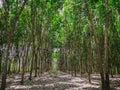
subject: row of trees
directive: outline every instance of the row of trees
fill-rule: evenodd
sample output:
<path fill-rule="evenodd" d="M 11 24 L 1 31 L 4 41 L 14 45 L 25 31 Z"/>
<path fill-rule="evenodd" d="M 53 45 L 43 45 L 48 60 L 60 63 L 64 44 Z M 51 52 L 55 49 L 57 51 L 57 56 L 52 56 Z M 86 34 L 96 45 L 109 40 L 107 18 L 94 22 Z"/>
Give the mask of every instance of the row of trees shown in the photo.
<path fill-rule="evenodd" d="M 111 74 L 113 78 L 113 74 L 118 73 L 116 74 L 120 73 L 119 68 L 119 45 L 118 47 L 120 37 L 119 36 L 119 28 L 117 27 L 120 27 L 119 22 L 119 6 L 117 3 L 117 1 L 115 2 L 111 0 L 111 1 L 106 0 L 100 1 L 102 0 L 90 1 L 87 0 L 83 1 L 76 1 L 72 2 L 71 0 L 72 14 L 72 20 L 71 18 L 66 20 L 66 27 L 65 25 L 66 33 L 66 40 L 61 47 L 59 61 L 58 63 L 60 71 L 61 70 L 70 73 L 76 76 L 80 71 L 80 76 L 82 76 L 82 72 L 83 73 L 87 72 L 89 82 L 91 83 L 90 73 L 100 73 L 101 77 L 102 86 L 102 90 L 110 90 L 109 74 L 110 75 Z M 71 14 L 71 12 L 68 7 L 66 10 L 67 11 L 67 15 Z M 68 5 L 64 6 L 67 7 L 67 6 Z M 71 3 L 66 3 L 69 4 Z M 68 21 L 71 20 L 70 22 Z M 72 27 L 72 31 L 71 29 Z"/>
<path fill-rule="evenodd" d="M 9 74 L 13 72 L 15 73 L 17 72 L 21 72 L 21 84 L 24 84 L 24 76 L 25 72 L 29 72 L 30 73 L 29 80 L 31 80 L 33 72 L 35 72 L 35 77 L 39 74 L 41 74 L 51 69 L 52 62 L 51 59 L 54 45 L 52 39 L 52 38 L 55 38 L 50 36 L 54 35 L 55 35 L 54 29 L 56 27 L 52 25 L 56 24 L 56 22 L 54 22 L 54 17 L 57 15 L 58 11 L 59 6 L 60 8 L 61 2 L 54 1 L 36 0 L 31 0 L 33 1 L 27 0 L 4 0 L 0 2 L 2 2 L 2 6 L 0 9 L 0 26 L 1 24 L 0 31 L 1 39 L 0 44 L 1 48 L 0 59 L 0 74 L 2 74 L 2 77 L 1 90 L 5 90 L 7 74 Z M 2 73 L 1 71 L 2 69 Z"/>
<path fill-rule="evenodd" d="M 82 77 L 82 73 L 87 72 L 89 81 L 91 84 L 90 73 L 100 73 L 101 77 L 102 86 L 102 90 L 110 90 L 109 81 L 109 74 L 113 75 L 116 73 L 120 73 L 119 64 L 120 66 L 119 60 L 119 56 L 120 49 L 119 51 L 120 38 L 119 34 L 120 30 L 119 31 L 120 25 L 120 10 L 119 1 L 109 0 L 68 0 L 1 0 L 2 4 L 0 6 L 0 74 L 2 77 L 1 90 L 5 90 L 7 74 L 19 72 L 21 73 L 21 84 L 24 84 L 24 76 L 25 72 L 30 72 L 29 80 L 32 80 L 33 71 L 35 77 L 43 73 L 52 69 L 53 55 L 55 48 L 60 49 L 58 56 L 58 66 L 59 70 L 69 73 L 76 76 L 78 72 Z"/>

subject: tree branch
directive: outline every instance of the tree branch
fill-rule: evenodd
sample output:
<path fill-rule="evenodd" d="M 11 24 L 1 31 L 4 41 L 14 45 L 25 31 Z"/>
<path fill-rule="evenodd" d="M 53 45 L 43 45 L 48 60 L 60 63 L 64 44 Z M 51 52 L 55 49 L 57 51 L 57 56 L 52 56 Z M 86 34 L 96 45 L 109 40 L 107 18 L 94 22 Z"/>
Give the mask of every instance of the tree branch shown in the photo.
<path fill-rule="evenodd" d="M 26 3 L 28 0 L 24 0 L 24 1 L 19 12 L 17 12 L 13 20 L 12 28 L 11 35 L 15 32 L 14 31 L 15 28 L 20 15 L 21 15 L 22 12 Z"/>

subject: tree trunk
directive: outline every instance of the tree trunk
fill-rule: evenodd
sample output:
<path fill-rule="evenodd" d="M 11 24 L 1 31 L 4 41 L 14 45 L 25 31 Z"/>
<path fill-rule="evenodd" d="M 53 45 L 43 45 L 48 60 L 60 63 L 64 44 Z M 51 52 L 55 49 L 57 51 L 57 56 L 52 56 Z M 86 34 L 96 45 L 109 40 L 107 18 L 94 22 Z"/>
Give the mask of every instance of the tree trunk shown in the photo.
<path fill-rule="evenodd" d="M 8 43 L 7 51 L 5 52 L 7 52 L 6 57 L 3 63 L 3 66 L 2 71 L 3 69 L 2 73 L 2 77 L 1 90 L 5 90 L 6 86 L 6 82 L 7 74 L 7 66 L 9 53 L 10 44 Z"/>
<path fill-rule="evenodd" d="M 105 37 L 104 42 L 104 65 L 105 73 L 104 71 L 105 82 L 105 86 L 103 90 L 110 90 L 109 76 L 109 68 L 108 55 L 108 0 L 106 0 L 106 21 L 105 30 L 105 34 L 104 39 Z"/>
<path fill-rule="evenodd" d="M 18 72 L 22 71 L 21 70 L 20 67 L 21 69 L 20 65 L 21 67 L 20 62 L 21 64 L 20 58 L 19 56 L 18 63 Z"/>
<path fill-rule="evenodd" d="M 11 66 L 11 62 L 13 61 L 9 59 L 8 66 L 7 74 L 10 74 Z"/>
<path fill-rule="evenodd" d="M 80 77 L 82 77 L 83 67 L 82 69 L 83 66 L 82 61 L 82 57 L 81 55 L 80 64 Z"/>
<path fill-rule="evenodd" d="M 30 73 L 29 80 L 32 80 L 32 77 L 33 67 L 34 63 L 33 65 L 34 57 L 35 56 L 31 56 L 33 57 L 31 61 Z"/>
<path fill-rule="evenodd" d="M 0 74 L 1 76 L 1 72 L 2 60 L 2 50 L 0 50 Z"/>
<path fill-rule="evenodd" d="M 93 23 L 92 11 L 91 10 L 88 4 L 88 0 L 85 0 L 85 4 L 89 15 L 90 22 L 90 26 L 94 36 L 94 39 L 96 47 L 97 52 L 98 66 L 96 67 L 101 67 L 99 69 L 101 76 L 102 87 L 104 87 L 104 74 L 103 70 L 102 61 L 100 50 L 100 46 L 99 45 L 97 35 L 96 37 L 95 27 Z"/>
<path fill-rule="evenodd" d="M 37 77 L 37 62 L 38 64 L 37 57 L 37 51 L 36 49 L 35 58 L 35 77 Z"/>
<path fill-rule="evenodd" d="M 24 79 L 25 69 L 25 61 L 23 56 L 22 61 L 22 68 L 21 81 L 21 85 L 25 84 L 24 83 Z M 24 47 L 23 45 L 22 51 L 24 51 Z"/>
<path fill-rule="evenodd" d="M 91 43 L 92 39 L 91 32 L 89 32 L 90 37 L 89 35 L 88 48 L 88 53 L 87 58 L 88 56 L 87 60 L 87 64 L 88 68 L 87 66 L 88 74 L 88 78 L 90 84 L 91 82 L 91 76 L 90 78 L 91 70 L 91 65 L 92 55 L 91 51 L 92 51 L 91 47 Z"/>
<path fill-rule="evenodd" d="M 17 22 L 19 18 L 19 17 L 23 10 L 25 5 L 28 0 L 24 0 L 24 1 L 21 7 L 19 12 L 16 13 L 14 19 L 13 17 L 13 22 L 11 27 L 9 28 L 9 22 L 8 24 L 9 16 L 8 18 L 9 14 L 9 5 L 7 1 L 5 0 L 6 1 L 3 0 L 3 6 L 5 10 L 4 14 L 5 13 L 4 21 L 5 19 L 5 26 L 7 38 L 7 43 L 8 47 L 6 53 L 7 51 L 6 57 L 3 63 L 3 67 L 2 71 L 3 69 L 2 76 L 2 81 L 1 86 L 1 90 L 5 90 L 6 86 L 7 71 L 7 68 L 8 58 L 10 46 L 11 38 L 13 34 L 17 24 Z M 9 29 L 12 28 L 11 31 Z"/>

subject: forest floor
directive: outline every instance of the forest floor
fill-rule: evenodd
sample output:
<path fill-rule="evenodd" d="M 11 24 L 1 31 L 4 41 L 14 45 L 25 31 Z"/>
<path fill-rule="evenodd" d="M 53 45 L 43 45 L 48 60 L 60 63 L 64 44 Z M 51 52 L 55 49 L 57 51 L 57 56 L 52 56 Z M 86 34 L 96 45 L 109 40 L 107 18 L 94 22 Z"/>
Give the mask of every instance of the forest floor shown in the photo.
<path fill-rule="evenodd" d="M 101 90 L 99 89 L 100 87 L 100 76 L 97 74 L 91 74 L 92 83 L 90 84 L 89 84 L 87 79 L 86 78 L 87 75 L 82 75 L 85 77 L 80 78 L 80 76 L 78 77 L 74 77 L 66 73 L 60 72 L 56 72 L 58 73 L 45 73 L 40 76 L 36 77 L 33 76 L 32 81 L 29 81 L 29 73 L 26 73 L 25 76 L 24 82 L 25 81 L 24 85 L 20 85 L 21 75 L 19 74 L 12 74 L 8 76 L 7 81 L 7 86 L 6 90 Z M 120 90 L 120 77 L 119 75 L 115 75 L 114 78 L 110 78 L 110 82 L 111 84 L 112 90 Z M 0 80 L 0 85 L 1 83 L 1 78 Z"/>

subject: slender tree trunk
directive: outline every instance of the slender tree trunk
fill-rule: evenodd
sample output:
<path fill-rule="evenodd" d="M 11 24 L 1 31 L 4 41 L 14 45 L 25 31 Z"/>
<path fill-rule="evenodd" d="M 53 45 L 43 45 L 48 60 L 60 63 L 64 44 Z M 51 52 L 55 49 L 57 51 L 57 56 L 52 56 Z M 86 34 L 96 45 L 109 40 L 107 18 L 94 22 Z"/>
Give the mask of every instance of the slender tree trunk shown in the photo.
<path fill-rule="evenodd" d="M 105 76 L 104 74 L 105 80 L 105 86 L 104 90 L 110 90 L 110 86 L 109 77 L 109 68 L 108 55 L 108 0 L 106 0 L 106 21 L 105 30 L 105 34 L 104 38 L 105 36 L 104 43 L 104 57 L 105 61 L 104 59 L 104 64 L 105 74 L 104 72 Z"/>
<path fill-rule="evenodd" d="M 98 63 L 98 67 L 101 67 L 99 69 L 101 76 L 102 88 L 104 87 L 104 75 L 102 63 L 102 60 L 100 52 L 100 46 L 99 45 L 97 35 L 96 37 L 95 27 L 93 23 L 93 21 L 92 12 L 88 4 L 88 0 L 85 0 L 85 4 L 89 15 L 90 22 L 90 26 L 94 36 L 95 46 L 96 44 L 97 55 Z M 102 90 L 104 90 L 103 88 Z"/>
<path fill-rule="evenodd" d="M 80 77 L 82 77 L 83 68 L 81 67 L 83 67 L 82 62 L 82 57 L 81 55 L 80 64 Z"/>
<path fill-rule="evenodd" d="M 38 56 L 37 51 L 39 50 L 36 50 L 35 57 L 35 77 L 37 77 L 37 62 L 38 64 L 37 58 L 37 54 Z"/>
<path fill-rule="evenodd" d="M 21 64 L 20 58 L 19 56 L 18 63 L 18 72 L 22 71 L 21 70 L 21 67 L 20 62 Z"/>
<path fill-rule="evenodd" d="M 5 60 L 3 61 L 2 72 L 2 77 L 1 90 L 5 90 L 6 86 L 7 70 L 7 66 L 9 53 L 10 45 L 10 35 L 8 29 L 8 20 L 9 8 L 7 7 L 9 7 L 6 1 L 4 1 L 3 4 L 5 11 L 5 16 L 4 17 L 5 21 L 5 25 L 7 38 L 6 37 L 8 47 L 7 47 Z"/>
<path fill-rule="evenodd" d="M 91 64 L 92 56 L 91 49 L 92 51 L 91 47 L 91 43 L 92 39 L 91 32 L 88 34 L 90 34 L 88 44 L 88 53 L 87 58 L 88 56 L 87 60 L 87 64 L 88 68 L 87 66 L 88 70 L 87 68 L 88 72 L 88 78 L 90 84 L 91 82 L 91 76 L 90 78 L 91 72 Z"/>
<path fill-rule="evenodd" d="M 22 68 L 21 81 L 21 85 L 25 84 L 24 83 L 24 79 L 25 69 L 25 61 L 23 56 L 22 61 Z M 24 47 L 23 45 L 22 51 L 24 51 Z"/>
<path fill-rule="evenodd" d="M 91 83 L 91 77 L 90 74 L 91 76 L 90 70 L 91 66 L 90 63 L 90 59 L 91 61 L 90 57 L 86 60 L 88 60 L 87 63 L 87 67 L 88 79 L 89 83 Z M 89 52 L 88 56 L 90 54 Z"/>
<path fill-rule="evenodd" d="M 11 64 L 12 60 L 9 59 L 8 64 L 8 68 L 7 73 L 10 74 L 11 68 Z"/>
<path fill-rule="evenodd" d="M 36 5 L 35 7 L 32 0 L 31 5 L 31 19 L 32 27 L 31 25 L 32 37 L 32 57 L 30 71 L 30 75 L 29 80 L 33 79 L 32 78 L 32 75 L 34 63 L 35 57 L 35 28 L 36 30 L 35 26 L 35 22 L 36 10 Z"/>
<path fill-rule="evenodd" d="M 5 90 L 6 86 L 6 82 L 7 74 L 7 66 L 9 53 L 10 44 L 9 43 L 7 49 L 6 53 L 7 51 L 6 57 L 3 63 L 3 69 L 2 67 L 3 72 L 2 73 L 2 77 L 1 90 Z"/>
<path fill-rule="evenodd" d="M 0 74 L 1 76 L 1 72 L 2 60 L 2 50 L 0 50 Z"/>
<path fill-rule="evenodd" d="M 41 58 L 40 67 L 40 71 L 42 76 L 43 70 L 43 60 L 42 59 L 44 58 Z"/>
<path fill-rule="evenodd" d="M 74 74 L 76 78 L 77 75 L 77 62 L 74 66 Z"/>
<path fill-rule="evenodd" d="M 27 62 L 29 49 L 28 46 L 26 52 L 25 49 L 26 49 L 24 45 L 23 47 L 23 52 L 24 50 L 26 54 L 27 55 L 23 57 L 22 62 L 22 68 L 21 81 L 21 85 L 25 84 L 24 83 L 24 79 L 25 71 L 26 60 Z M 29 47 L 30 45 L 30 41 L 28 45 Z M 24 42 L 24 41 L 23 40 L 23 42 Z"/>
<path fill-rule="evenodd" d="M 34 65 L 33 62 L 34 61 L 34 56 L 32 56 L 32 60 L 31 59 L 30 76 L 29 76 L 29 80 L 32 80 L 33 65 Z M 34 54 L 33 54 L 34 55 Z"/>

